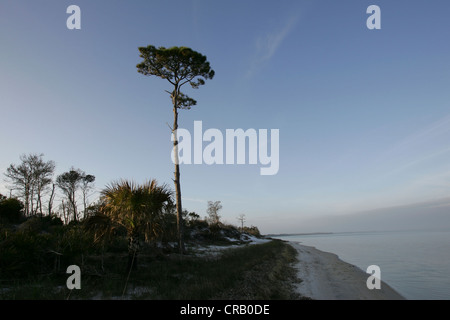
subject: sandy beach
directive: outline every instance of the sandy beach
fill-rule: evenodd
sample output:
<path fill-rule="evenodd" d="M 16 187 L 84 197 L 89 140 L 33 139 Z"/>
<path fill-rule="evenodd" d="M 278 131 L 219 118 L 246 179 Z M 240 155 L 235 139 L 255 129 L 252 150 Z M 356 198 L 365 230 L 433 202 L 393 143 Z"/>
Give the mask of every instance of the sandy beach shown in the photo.
<path fill-rule="evenodd" d="M 371 290 L 367 288 L 366 281 L 370 275 L 357 267 L 341 260 L 336 254 L 321 251 L 313 247 L 301 245 L 296 242 L 289 242 L 298 252 L 298 261 L 295 266 L 298 271 L 298 277 L 303 280 L 297 287 L 298 293 L 304 296 L 319 300 L 401 300 L 406 299 L 384 282 L 381 282 L 381 288 Z"/>

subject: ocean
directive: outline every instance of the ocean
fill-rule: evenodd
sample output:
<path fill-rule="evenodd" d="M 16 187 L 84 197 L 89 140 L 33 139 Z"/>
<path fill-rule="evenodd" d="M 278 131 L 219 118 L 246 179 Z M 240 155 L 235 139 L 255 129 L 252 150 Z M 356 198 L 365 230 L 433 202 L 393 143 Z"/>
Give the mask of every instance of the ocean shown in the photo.
<path fill-rule="evenodd" d="M 331 252 L 338 255 L 341 260 L 355 265 L 364 271 L 371 265 L 379 265 L 381 272 L 381 279 L 407 299 L 414 300 L 450 300 L 450 230 L 448 231 L 405 231 L 373 232 L 349 232 L 325 234 L 291 235 L 273 236 L 273 238 L 299 242 L 303 245 L 312 246 L 322 251 Z"/>

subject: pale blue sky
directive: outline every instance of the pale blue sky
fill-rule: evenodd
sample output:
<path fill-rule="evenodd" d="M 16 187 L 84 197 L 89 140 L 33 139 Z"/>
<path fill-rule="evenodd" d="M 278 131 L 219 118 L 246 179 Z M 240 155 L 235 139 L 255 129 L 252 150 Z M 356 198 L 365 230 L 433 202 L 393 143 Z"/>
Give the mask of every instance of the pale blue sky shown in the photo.
<path fill-rule="evenodd" d="M 223 218 L 230 223 L 237 223 L 236 216 L 245 212 L 249 224 L 257 225 L 264 233 L 297 231 L 307 219 L 446 198 L 450 190 L 450 29 L 448 25 L 449 2 L 444 0 L 423 1 L 365 1 L 361 0 L 329 1 L 166 1 L 50 1 L 0 0 L 0 170 L 3 174 L 10 163 L 18 163 L 20 153 L 44 153 L 44 159 L 56 161 L 58 175 L 73 166 L 95 175 L 98 191 L 113 180 L 121 178 L 133 179 L 140 182 L 153 177 L 172 186 L 173 170 L 169 124 L 173 121 L 170 98 L 164 91 L 170 89 L 165 80 L 143 76 L 136 71 L 140 46 L 187 46 L 207 56 L 217 75 L 198 90 L 186 90 L 199 103 L 191 111 L 180 111 L 180 126 L 192 130 L 194 120 L 202 120 L 204 129 L 280 129 L 280 169 L 276 176 L 259 176 L 260 165 L 191 165 L 181 167 L 183 206 L 205 216 L 207 200 L 222 200 Z M 381 7 L 382 30 L 368 30 L 366 8 L 373 3 Z M 71 3 L 81 7 L 81 30 L 68 30 L 66 9 Z M 0 192 L 8 193 L 2 178 Z"/>

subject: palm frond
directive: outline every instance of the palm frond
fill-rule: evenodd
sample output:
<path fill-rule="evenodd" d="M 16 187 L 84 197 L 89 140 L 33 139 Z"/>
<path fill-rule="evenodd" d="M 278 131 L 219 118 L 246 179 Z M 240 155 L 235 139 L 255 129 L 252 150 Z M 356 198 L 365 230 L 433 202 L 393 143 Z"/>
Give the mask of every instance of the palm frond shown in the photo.
<path fill-rule="evenodd" d="M 124 226 L 130 234 L 136 232 L 143 232 L 146 239 L 153 237 L 161 230 L 160 221 L 168 205 L 173 203 L 172 197 L 173 193 L 169 187 L 165 184 L 159 185 L 155 179 L 151 179 L 140 185 L 132 181 L 124 180 L 114 181 L 101 192 L 104 203 L 103 213 L 113 221 Z"/>

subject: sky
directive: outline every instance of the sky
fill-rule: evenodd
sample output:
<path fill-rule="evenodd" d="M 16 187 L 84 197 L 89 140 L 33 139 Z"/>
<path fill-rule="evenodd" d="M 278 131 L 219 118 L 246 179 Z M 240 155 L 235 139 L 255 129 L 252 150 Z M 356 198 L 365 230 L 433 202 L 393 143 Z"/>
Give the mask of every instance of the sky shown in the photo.
<path fill-rule="evenodd" d="M 207 201 L 222 201 L 222 220 L 237 225 L 239 214 L 246 214 L 246 225 L 255 225 L 264 233 L 314 232 L 334 229 L 328 224 L 307 224 L 311 221 L 325 221 L 330 217 L 363 217 L 382 209 L 383 217 L 389 217 L 389 208 L 423 208 L 425 202 L 431 207 L 450 208 L 450 52 L 449 1 L 321 0 L 246 1 L 166 0 L 162 1 L 0 0 L 0 174 L 11 164 L 19 164 L 21 154 L 44 153 L 44 160 L 55 160 L 57 175 L 74 167 L 96 176 L 95 187 L 98 192 L 114 180 L 127 179 L 140 183 L 153 178 L 172 187 L 174 166 L 171 160 L 172 147 L 170 126 L 173 121 L 171 101 L 166 91 L 172 88 L 166 80 L 137 73 L 136 65 L 140 62 L 138 47 L 153 45 L 157 47 L 185 46 L 206 55 L 216 76 L 197 90 L 188 88 L 184 91 L 199 102 L 192 109 L 180 111 L 179 126 L 193 132 L 194 121 L 202 121 L 203 130 L 214 128 L 225 134 L 227 129 L 279 129 L 279 169 L 276 175 L 260 175 L 261 164 L 181 164 L 182 207 L 206 216 Z M 365 12 L 370 5 L 378 5 L 381 11 L 381 29 L 368 29 L 366 22 L 371 15 Z M 81 29 L 68 29 L 66 23 L 70 15 L 66 11 L 71 4 L 81 8 Z M 0 180 L 0 193 L 10 194 L 3 176 Z"/>

